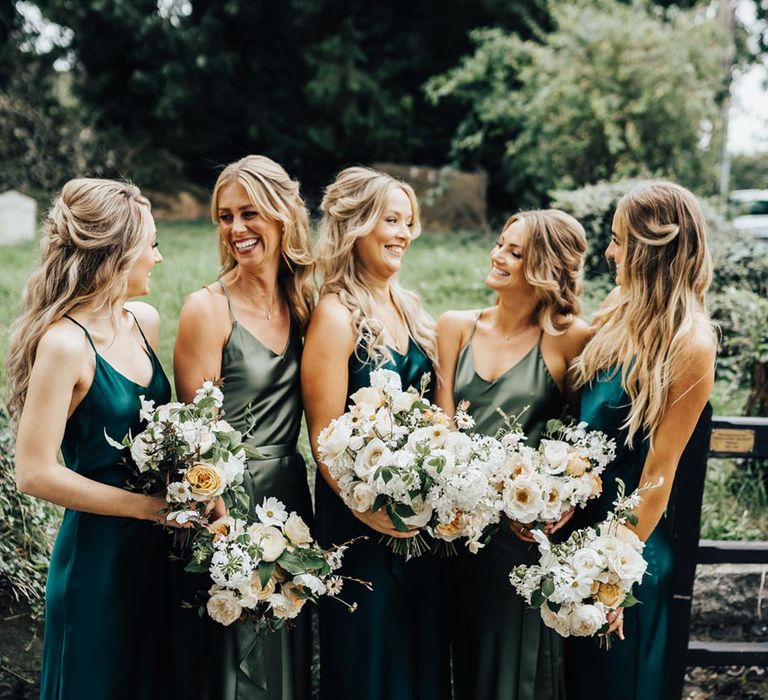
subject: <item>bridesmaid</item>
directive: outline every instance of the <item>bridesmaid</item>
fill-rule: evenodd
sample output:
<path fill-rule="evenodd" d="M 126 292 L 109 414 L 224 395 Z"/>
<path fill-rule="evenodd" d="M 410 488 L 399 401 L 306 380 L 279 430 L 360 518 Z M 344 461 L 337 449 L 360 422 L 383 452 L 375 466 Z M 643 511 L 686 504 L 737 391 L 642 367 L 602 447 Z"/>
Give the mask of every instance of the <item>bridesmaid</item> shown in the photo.
<path fill-rule="evenodd" d="M 396 279 L 410 241 L 420 233 L 419 211 L 413 188 L 382 173 L 360 166 L 344 169 L 325 192 L 316 258 L 322 273 L 321 297 L 308 330 L 302 366 L 302 384 L 311 443 L 316 455 L 317 437 L 322 428 L 345 411 L 351 394 L 369 383 L 370 371 L 381 366 L 399 373 L 404 387 L 418 386 L 423 373 L 432 372 L 435 355 L 434 325 L 415 293 L 404 290 Z M 353 512 L 338 498 L 338 488 L 325 465 L 318 463 L 315 497 L 316 511 L 316 534 L 321 544 L 341 543 L 355 536 L 367 535 L 367 541 L 357 543 L 346 552 L 342 573 L 373 582 L 373 593 L 349 583 L 343 594 L 346 600 L 360 603 L 353 616 L 335 600 L 324 600 L 320 605 L 321 698 L 329 700 L 358 697 L 368 700 L 424 700 L 450 697 L 450 677 L 445 620 L 441 606 L 443 582 L 439 578 L 438 561 L 427 555 L 406 562 L 381 543 L 382 536 L 410 536 L 396 530 L 385 512 Z"/>
<path fill-rule="evenodd" d="M 629 492 L 641 484 L 664 478 L 663 486 L 647 492 L 636 511 L 639 521 L 634 531 L 646 544 L 644 555 L 649 564 L 648 573 L 635 594 L 643 603 L 616 615 L 611 626 L 627 639 L 615 642 L 609 652 L 601 651 L 592 639 L 570 639 L 566 648 L 570 698 L 645 700 L 666 698 L 665 667 L 668 606 L 673 560 L 664 514 L 680 456 L 708 399 L 714 380 L 716 342 L 705 304 L 705 294 L 710 282 L 712 266 L 707 244 L 704 217 L 698 201 L 688 190 L 669 182 L 654 182 L 638 187 L 620 201 L 613 220 L 612 239 L 605 255 L 616 264 L 616 289 L 610 294 L 594 321 L 595 334 L 573 366 L 575 382 L 581 389 L 581 420 L 617 439 L 617 457 L 603 474 L 604 493 L 573 520 L 576 527 L 597 522 L 604 517 L 616 495 L 616 479 L 623 479 Z"/>
<path fill-rule="evenodd" d="M 211 214 L 218 226 L 221 275 L 216 282 L 190 295 L 182 309 L 174 355 L 175 381 L 179 400 L 190 401 L 205 379 L 222 378 L 224 416 L 262 456 L 249 461 L 245 480 L 252 516 L 265 497 L 275 497 L 310 523 L 312 513 L 305 463 L 296 449 L 302 415 L 299 368 L 302 349 L 302 330 L 314 305 L 309 279 L 312 269 L 308 215 L 296 181 L 279 165 L 265 156 L 251 155 L 227 166 L 221 173 L 213 190 Z M 297 618 L 295 627 L 257 640 L 253 625 L 236 625 L 225 628 L 207 619 L 200 621 L 188 613 L 177 628 L 179 654 L 188 655 L 182 646 L 189 639 L 196 645 L 198 658 L 178 684 L 182 696 L 215 700 L 298 699 L 309 697 L 311 653 L 310 620 L 306 611 Z M 189 592 L 199 579 L 185 576 L 181 586 Z"/>
<path fill-rule="evenodd" d="M 27 283 L 22 314 L 12 327 L 8 368 L 10 413 L 17 426 L 16 477 L 19 490 L 67 508 L 53 549 L 47 583 L 41 695 L 44 700 L 166 698 L 170 688 L 167 671 L 169 660 L 168 536 L 153 524 L 164 521 L 165 498 L 130 492 L 124 488 L 129 472 L 121 462 L 123 455 L 106 442 L 104 432 L 116 439 L 141 430 L 139 395 L 163 404 L 170 399 L 170 386 L 155 354 L 159 322 L 157 311 L 147 304 L 126 300 L 149 294 L 151 269 L 161 260 L 149 203 L 134 185 L 109 180 L 79 179 L 67 181 L 45 221 L 40 264 Z"/>
<path fill-rule="evenodd" d="M 476 431 L 493 436 L 505 425 L 496 408 L 511 416 L 521 414 L 521 423 L 531 445 L 537 445 L 548 420 L 561 416 L 569 388 L 566 377 L 569 364 L 587 343 L 589 328 L 579 317 L 582 261 L 587 246 L 583 229 L 574 218 L 558 210 L 520 212 L 508 219 L 490 254 L 491 268 L 485 284 L 498 294 L 495 306 L 477 311 L 449 311 L 441 317 L 437 328 L 441 380 L 437 393 L 439 405 L 452 415 L 459 400 L 468 400 Z M 456 699 L 545 700 L 564 697 L 561 639 L 542 624 L 538 611 L 530 610 L 510 586 L 508 576 L 513 566 L 534 561 L 538 556 L 528 529 L 515 521 L 504 526 L 476 556 L 464 552 L 451 562 L 451 581 L 459 582 L 452 596 L 454 693 Z M 570 517 L 569 513 L 561 522 L 547 529 L 555 531 Z"/>

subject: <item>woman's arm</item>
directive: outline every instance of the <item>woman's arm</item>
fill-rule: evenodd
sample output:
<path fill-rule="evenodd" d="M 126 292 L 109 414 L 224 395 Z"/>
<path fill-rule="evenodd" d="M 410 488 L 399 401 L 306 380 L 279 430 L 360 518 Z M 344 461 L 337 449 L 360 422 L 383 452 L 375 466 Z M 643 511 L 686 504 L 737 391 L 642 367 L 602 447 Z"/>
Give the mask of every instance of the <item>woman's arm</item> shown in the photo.
<path fill-rule="evenodd" d="M 83 359 L 92 357 L 90 346 L 80 330 L 56 324 L 43 336 L 39 344 L 31 374 L 26 398 L 20 419 L 16 444 L 16 482 L 20 491 L 70 509 L 102 515 L 129 517 L 165 523 L 165 517 L 160 512 L 167 505 L 162 497 L 147 496 L 97 482 L 75 472 L 59 463 L 57 458 L 63 438 L 67 419 L 76 406 L 72 401 L 76 386 L 82 388 L 92 382 L 93 366 Z"/>
<path fill-rule="evenodd" d="M 441 315 L 437 324 L 437 345 L 439 368 L 438 380 L 435 395 L 435 403 L 452 418 L 456 410 L 454 393 L 455 375 L 458 356 L 461 349 L 463 336 L 462 328 L 466 323 L 466 312 L 456 311 L 448 311 Z"/>
<path fill-rule="evenodd" d="M 196 392 L 206 380 L 215 380 L 221 378 L 221 361 L 223 347 L 232 328 L 225 298 L 205 289 L 190 294 L 181 310 L 177 336 L 174 348 L 174 379 L 178 400 L 187 403 L 192 401 Z"/>
<path fill-rule="evenodd" d="M 666 509 L 679 460 L 694 430 L 700 416 L 708 400 L 713 386 L 716 348 L 708 329 L 698 331 L 694 329 L 685 341 L 686 353 L 678 360 L 679 374 L 672 384 L 662 420 L 656 432 L 653 445 L 646 458 L 639 484 L 657 483 L 660 477 L 664 480 L 661 486 L 645 492 L 641 503 L 635 511 L 639 522 L 634 528 L 640 538 L 646 540 L 654 530 Z"/>
<path fill-rule="evenodd" d="M 320 300 L 312 315 L 306 336 L 301 364 L 301 386 L 311 448 L 320 474 L 338 496 L 340 489 L 327 468 L 319 459 L 317 444 L 319 434 L 331 421 L 344 413 L 348 383 L 348 361 L 355 348 L 355 338 L 351 322 L 351 314 L 334 295 L 327 295 Z M 384 509 L 374 512 L 368 511 L 361 513 L 351 510 L 354 516 L 378 532 L 395 537 L 411 536 L 395 529 Z"/>

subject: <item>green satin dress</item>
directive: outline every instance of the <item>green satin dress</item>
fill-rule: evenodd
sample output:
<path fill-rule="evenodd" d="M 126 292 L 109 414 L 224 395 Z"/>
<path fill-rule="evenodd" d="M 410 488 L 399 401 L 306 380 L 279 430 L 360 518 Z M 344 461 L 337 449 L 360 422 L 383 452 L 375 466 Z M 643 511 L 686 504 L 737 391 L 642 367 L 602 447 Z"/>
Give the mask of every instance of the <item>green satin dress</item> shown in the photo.
<path fill-rule="evenodd" d="M 456 586 L 452 610 L 454 690 L 456 700 L 554 700 L 564 697 L 562 642 L 556 633 L 544 626 L 537 610 L 529 609 L 509 583 L 509 573 L 515 565 L 537 562 L 537 548 L 518 539 L 504 521 L 492 541 L 475 555 L 462 551 L 451 563 L 453 571 L 449 578 Z M 455 402 L 464 399 L 470 401 L 469 412 L 476 422 L 475 431 L 494 436 L 504 424 L 496 409 L 500 408 L 509 416 L 518 415 L 528 406 L 519 419 L 531 445 L 537 446 L 548 420 L 562 416 L 564 398 L 546 366 L 540 350 L 540 340 L 526 355 L 494 381 L 486 381 L 475 372 L 472 349 L 472 335 L 459 354 L 454 384 Z"/>
<path fill-rule="evenodd" d="M 668 610 L 674 561 L 667 524 L 663 518 L 647 541 L 643 554 L 648 563 L 647 575 L 634 593 L 641 603 L 624 611 L 624 641 L 614 641 L 610 651 L 601 650 L 592 638 L 569 638 L 566 643 L 566 662 L 569 700 L 666 700 L 665 666 Z M 605 516 L 616 497 L 617 479 L 623 479 L 629 494 L 638 486 L 648 449 L 648 441 L 637 435 L 630 449 L 624 442 L 627 433 L 621 427 L 629 412 L 630 400 L 621 385 L 620 369 L 600 371 L 595 381 L 581 391 L 581 420 L 586 421 L 590 428 L 603 431 L 617 442 L 616 458 L 602 474 L 603 492 L 572 520 L 574 528 L 599 523 Z"/>
<path fill-rule="evenodd" d="M 99 515 L 66 509 L 53 549 L 46 588 L 46 608 L 41 689 L 42 700 L 160 700 L 166 698 L 170 689 L 169 668 L 170 599 L 169 594 L 169 538 L 159 525 L 132 518 Z M 144 387 L 125 377 L 100 356 L 87 330 L 74 319 L 68 318 L 82 328 L 95 354 L 95 374 L 89 390 L 66 423 L 61 450 L 66 467 L 90 479 L 116 487 L 124 487 L 131 473 L 122 462 L 124 454 L 107 443 L 104 433 L 119 441 L 130 431 L 135 435 L 142 428 L 139 416 L 140 394 L 160 404 L 170 400 L 170 385 L 151 346 L 143 339 L 154 369 L 149 385 Z"/>
<path fill-rule="evenodd" d="M 320 603 L 320 697 L 324 700 L 343 700 L 354 698 L 369 700 L 439 700 L 450 698 L 450 676 L 447 622 L 444 607 L 444 560 L 426 554 L 406 562 L 402 556 L 392 553 L 381 540 L 381 536 L 358 520 L 319 473 L 316 480 L 316 536 L 322 545 L 339 544 L 363 534 L 369 539 L 354 544 L 346 552 L 340 573 L 372 582 L 373 592 L 347 581 L 340 597 L 359 606 L 351 615 L 338 601 L 323 598 Z M 399 373 L 404 388 L 418 386 L 425 371 L 434 374 L 429 358 L 414 341 L 410 340 L 406 355 L 390 349 L 392 357 L 383 367 Z M 366 357 L 364 347 L 359 346 L 348 361 L 349 374 L 347 396 L 370 383 L 370 373 L 376 366 Z"/>
<path fill-rule="evenodd" d="M 235 318 L 226 288 L 221 284 L 228 301 L 232 329 L 223 351 L 221 369 L 224 419 L 247 436 L 246 441 L 260 452 L 260 458 L 249 460 L 244 482 L 249 497 L 251 516 L 266 497 L 276 497 L 284 503 L 288 511 L 296 511 L 311 527 L 312 510 L 305 463 L 296 449 L 303 412 L 300 387 L 301 334 L 298 325 L 293 321 L 286 346 L 280 355 L 265 346 Z M 311 638 L 311 618 L 308 605 L 294 621 L 294 626 L 258 639 L 253 624 L 238 623 L 225 627 L 204 616 L 199 620 L 191 610 L 182 610 L 175 632 L 179 671 L 174 697 L 199 700 L 301 700 L 310 696 Z M 212 582 L 204 575 L 191 575 L 177 571 L 177 580 L 186 600 L 192 600 L 195 590 L 207 590 Z"/>

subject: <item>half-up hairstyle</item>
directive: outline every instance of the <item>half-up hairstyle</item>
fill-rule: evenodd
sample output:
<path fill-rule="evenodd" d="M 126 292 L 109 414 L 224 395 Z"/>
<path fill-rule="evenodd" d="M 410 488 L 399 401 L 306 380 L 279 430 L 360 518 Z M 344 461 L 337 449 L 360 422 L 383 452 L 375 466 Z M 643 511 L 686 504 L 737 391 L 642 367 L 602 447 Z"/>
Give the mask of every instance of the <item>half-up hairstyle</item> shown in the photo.
<path fill-rule="evenodd" d="M 712 262 L 708 248 L 704 215 L 696 197 L 686 189 L 670 182 L 654 181 L 637 187 L 619 201 L 613 225 L 623 240 L 624 256 L 621 292 L 618 297 L 594 318 L 595 334 L 573 366 L 575 386 L 582 386 L 594 380 L 599 371 L 614 368 L 621 373 L 622 386 L 631 399 L 631 410 L 623 427 L 627 430 L 626 444 L 631 446 L 637 433 L 647 435 L 651 442 L 663 416 L 676 367 L 680 367 L 686 350 L 682 341 L 698 319 L 710 323 L 705 304 L 705 295 L 712 277 Z"/>
<path fill-rule="evenodd" d="M 355 242 L 372 232 L 385 210 L 391 193 L 400 188 L 409 199 L 412 210 L 411 238 L 417 237 L 421 231 L 418 201 L 411 186 L 384 173 L 366 167 L 350 167 L 340 172 L 333 183 L 327 188 L 321 206 L 323 216 L 319 226 L 315 257 L 321 277 L 320 295 L 337 294 L 342 304 L 351 311 L 357 346 L 362 346 L 369 357 L 381 365 L 392 357 L 385 343 L 384 326 L 374 315 L 375 302 L 372 290 L 365 279 L 356 253 Z M 405 320 L 411 336 L 435 365 L 437 358 L 435 339 L 435 322 L 426 312 L 418 295 L 403 288 L 395 278 L 389 283 L 393 302 Z"/>
<path fill-rule="evenodd" d="M 307 210 L 299 189 L 299 182 L 290 178 L 284 168 L 266 156 L 258 155 L 249 155 L 225 167 L 216 181 L 211 200 L 211 216 L 214 223 L 219 224 L 218 198 L 221 188 L 232 182 L 238 182 L 246 191 L 253 205 L 261 215 L 281 224 L 281 259 L 278 274 L 278 286 L 288 303 L 293 316 L 305 329 L 313 306 L 313 291 L 311 281 L 313 266 L 309 220 Z M 225 274 L 236 267 L 237 262 L 227 244 L 220 235 L 219 239 L 221 267 L 220 274 Z"/>
<path fill-rule="evenodd" d="M 8 407 L 13 423 L 17 424 L 25 400 L 30 374 L 40 340 L 49 327 L 65 315 L 83 307 L 109 308 L 125 295 L 130 271 L 153 232 L 149 202 L 133 184 L 109 180 L 82 178 L 69 180 L 55 199 L 44 223 L 41 245 L 41 261 L 28 280 L 23 297 L 21 314 L 11 327 L 9 356 L 7 361 Z"/>
<path fill-rule="evenodd" d="M 525 279 L 534 289 L 538 301 L 533 313 L 535 322 L 549 334 L 558 335 L 567 330 L 581 311 L 581 297 L 583 261 L 586 250 L 586 237 L 583 227 L 575 218 L 557 209 L 525 211 L 515 214 L 506 221 L 502 231 L 517 221 L 522 221 L 526 229 L 521 250 Z"/>

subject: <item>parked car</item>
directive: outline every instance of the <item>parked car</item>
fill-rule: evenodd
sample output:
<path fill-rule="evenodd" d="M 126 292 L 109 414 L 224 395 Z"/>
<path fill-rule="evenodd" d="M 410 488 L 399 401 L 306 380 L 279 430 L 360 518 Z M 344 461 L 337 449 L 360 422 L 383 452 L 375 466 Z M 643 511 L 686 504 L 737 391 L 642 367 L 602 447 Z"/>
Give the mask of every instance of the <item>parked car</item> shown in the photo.
<path fill-rule="evenodd" d="M 768 189 L 747 189 L 731 191 L 729 199 L 731 220 L 734 227 L 757 238 L 768 240 Z"/>

